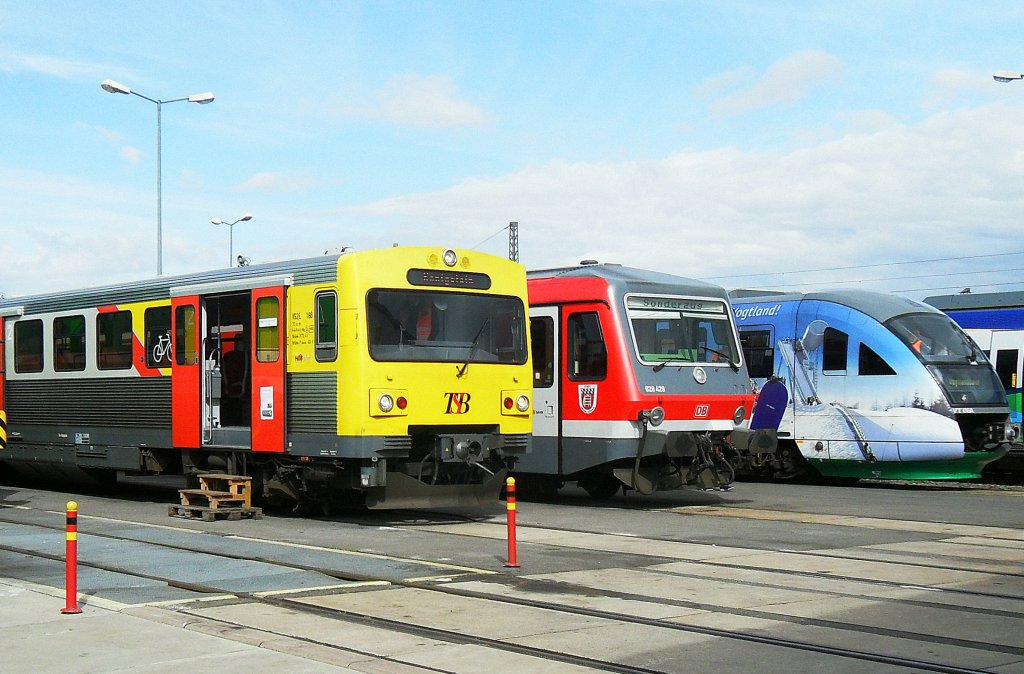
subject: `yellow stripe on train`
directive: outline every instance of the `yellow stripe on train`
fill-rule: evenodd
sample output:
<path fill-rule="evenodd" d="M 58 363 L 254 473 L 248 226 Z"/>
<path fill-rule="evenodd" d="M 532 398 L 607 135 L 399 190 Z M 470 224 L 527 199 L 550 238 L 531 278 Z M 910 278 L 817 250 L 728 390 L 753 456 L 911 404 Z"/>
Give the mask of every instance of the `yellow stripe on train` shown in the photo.
<path fill-rule="evenodd" d="M 6 412 L 0 409 L 0 450 L 6 449 L 7 443 L 7 419 Z"/>

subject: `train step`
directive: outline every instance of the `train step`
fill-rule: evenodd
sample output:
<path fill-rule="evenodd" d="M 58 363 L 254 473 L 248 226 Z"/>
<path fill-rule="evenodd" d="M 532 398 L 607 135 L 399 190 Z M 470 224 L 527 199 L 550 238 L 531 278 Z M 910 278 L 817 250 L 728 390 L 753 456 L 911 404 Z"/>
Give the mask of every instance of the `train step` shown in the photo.
<path fill-rule="evenodd" d="M 168 512 L 169 516 L 187 519 L 201 519 L 208 522 L 220 519 L 234 521 L 245 519 L 262 519 L 262 509 L 258 507 L 215 507 L 191 505 L 169 505 Z"/>

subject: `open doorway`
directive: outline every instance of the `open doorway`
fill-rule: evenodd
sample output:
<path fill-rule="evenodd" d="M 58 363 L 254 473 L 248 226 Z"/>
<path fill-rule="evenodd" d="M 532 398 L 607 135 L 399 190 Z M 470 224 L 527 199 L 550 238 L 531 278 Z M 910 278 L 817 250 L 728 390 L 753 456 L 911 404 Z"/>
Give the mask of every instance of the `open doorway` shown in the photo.
<path fill-rule="evenodd" d="M 251 352 L 252 348 L 250 292 L 228 294 L 203 297 L 205 327 L 203 343 L 205 393 L 204 443 L 210 445 L 244 447 L 251 447 L 252 390 Z"/>

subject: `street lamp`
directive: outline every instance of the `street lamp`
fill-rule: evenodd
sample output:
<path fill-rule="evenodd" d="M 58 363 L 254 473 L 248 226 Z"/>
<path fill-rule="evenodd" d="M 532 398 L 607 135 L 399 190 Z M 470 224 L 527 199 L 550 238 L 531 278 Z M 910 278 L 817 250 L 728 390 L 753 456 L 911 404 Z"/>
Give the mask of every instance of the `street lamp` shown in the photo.
<path fill-rule="evenodd" d="M 227 225 L 229 228 L 229 267 L 234 266 L 233 245 L 233 226 L 240 222 L 250 221 L 253 217 L 251 213 L 247 213 L 242 216 L 233 222 L 226 222 L 220 219 L 215 218 L 211 220 L 212 224 L 217 225 Z"/>
<path fill-rule="evenodd" d="M 157 110 L 157 257 L 157 276 L 162 275 L 162 220 L 161 139 L 161 113 L 163 104 L 184 101 L 192 102 L 200 104 L 207 104 L 215 100 L 212 91 L 181 98 L 166 100 L 153 99 L 130 89 L 126 86 L 111 79 L 105 79 L 101 84 L 101 88 L 109 93 L 128 94 L 134 95 L 156 104 Z"/>
<path fill-rule="evenodd" d="M 994 80 L 998 82 L 1008 82 L 1020 79 L 1024 79 L 1024 73 L 1020 73 L 1016 71 L 1000 70 L 995 72 L 993 76 Z"/>

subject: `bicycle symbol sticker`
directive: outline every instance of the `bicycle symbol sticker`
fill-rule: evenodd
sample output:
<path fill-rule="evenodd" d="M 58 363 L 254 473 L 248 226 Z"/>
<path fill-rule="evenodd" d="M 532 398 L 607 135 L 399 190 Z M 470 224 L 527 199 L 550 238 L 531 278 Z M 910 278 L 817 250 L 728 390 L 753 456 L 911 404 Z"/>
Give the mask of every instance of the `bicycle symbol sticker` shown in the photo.
<path fill-rule="evenodd" d="M 169 366 L 170 364 L 171 341 L 169 333 L 163 333 L 158 339 L 152 350 L 152 367 Z"/>

